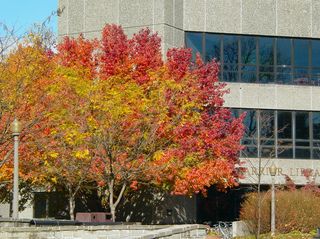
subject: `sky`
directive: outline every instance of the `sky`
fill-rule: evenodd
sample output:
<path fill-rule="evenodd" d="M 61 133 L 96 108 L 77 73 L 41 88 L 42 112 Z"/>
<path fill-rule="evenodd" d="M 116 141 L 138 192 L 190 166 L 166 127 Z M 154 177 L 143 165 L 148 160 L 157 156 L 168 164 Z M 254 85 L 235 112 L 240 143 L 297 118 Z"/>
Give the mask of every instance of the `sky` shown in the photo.
<path fill-rule="evenodd" d="M 0 23 L 2 23 L 9 27 L 10 29 L 14 28 L 17 34 L 22 34 L 29 30 L 34 23 L 42 24 L 53 12 L 57 10 L 58 0 L 0 0 L 1 5 L 0 10 Z M 57 33 L 57 16 L 52 17 L 47 25 L 53 32 Z M 0 35 L 2 32 L 3 27 L 0 24 Z"/>

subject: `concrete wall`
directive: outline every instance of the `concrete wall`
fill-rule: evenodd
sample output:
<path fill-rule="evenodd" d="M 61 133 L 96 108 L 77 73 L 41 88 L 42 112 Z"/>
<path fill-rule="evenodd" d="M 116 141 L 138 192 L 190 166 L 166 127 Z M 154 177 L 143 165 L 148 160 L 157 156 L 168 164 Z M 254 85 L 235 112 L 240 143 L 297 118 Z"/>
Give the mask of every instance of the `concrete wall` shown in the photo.
<path fill-rule="evenodd" d="M 109 226 L 78 226 L 44 227 L 0 227 L 0 239 L 24 239 L 28 238 L 37 239 L 50 239 L 54 238 L 65 239 L 88 239 L 86 238 L 95 239 L 114 239 L 118 238 L 129 239 L 145 239 L 164 238 L 168 239 L 189 238 L 206 239 L 206 227 L 202 225 L 184 225 L 162 226 L 153 226 L 131 225 L 113 225 Z"/>
<path fill-rule="evenodd" d="M 142 29 L 147 27 L 161 36 L 163 52 L 175 46 L 182 46 L 184 43 L 183 20 L 183 0 L 177 0 L 173 1 L 169 0 L 88 0 L 59 0 L 59 8 L 64 9 L 58 21 L 59 36 L 60 40 L 64 35 L 77 36 L 81 33 L 84 33 L 84 36 L 89 38 L 100 37 L 101 30 L 105 24 L 112 23 L 120 25 L 124 28 L 126 33 L 130 36 Z"/>
<path fill-rule="evenodd" d="M 297 110 L 316 111 L 320 111 L 320 87 L 310 86 L 279 85 L 273 84 L 260 84 L 238 83 L 228 83 L 226 88 L 230 89 L 230 94 L 225 94 L 225 106 L 229 107 L 238 108 L 257 108 L 262 109 Z"/>
<path fill-rule="evenodd" d="M 316 0 L 184 0 L 184 30 L 189 31 L 200 31 L 245 34 L 269 35 L 308 37 L 314 37 L 316 38 L 320 36 L 320 15 L 318 14 L 320 10 L 320 1 Z"/>
<path fill-rule="evenodd" d="M 122 25 L 130 35 L 143 27 L 148 27 L 157 32 L 163 37 L 165 47 L 179 46 L 183 45 L 183 31 L 200 31 L 228 33 L 289 36 L 320 38 L 320 0 L 134 0 L 59 0 L 59 7 L 64 7 L 64 11 L 59 18 L 59 36 L 68 35 L 77 35 L 83 31 L 87 37 L 98 36 L 102 27 L 107 23 L 113 23 Z"/>
<path fill-rule="evenodd" d="M 8 203 L 4 203 L 0 204 L 0 217 L 3 218 L 9 218 L 10 214 L 10 204 Z"/>

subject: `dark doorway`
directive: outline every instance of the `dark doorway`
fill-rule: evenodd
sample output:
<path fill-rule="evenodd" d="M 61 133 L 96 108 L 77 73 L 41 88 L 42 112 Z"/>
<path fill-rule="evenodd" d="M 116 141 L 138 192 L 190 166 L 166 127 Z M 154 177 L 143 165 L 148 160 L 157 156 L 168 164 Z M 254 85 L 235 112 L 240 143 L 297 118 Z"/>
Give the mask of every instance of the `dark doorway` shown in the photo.
<path fill-rule="evenodd" d="M 199 195 L 197 201 L 197 217 L 199 223 L 207 222 L 216 223 L 219 221 L 236 221 L 239 217 L 240 205 L 243 200 L 246 193 L 252 190 L 250 186 L 243 186 L 231 189 L 226 192 L 219 191 L 214 187 L 212 187 L 208 190 L 207 197 Z"/>

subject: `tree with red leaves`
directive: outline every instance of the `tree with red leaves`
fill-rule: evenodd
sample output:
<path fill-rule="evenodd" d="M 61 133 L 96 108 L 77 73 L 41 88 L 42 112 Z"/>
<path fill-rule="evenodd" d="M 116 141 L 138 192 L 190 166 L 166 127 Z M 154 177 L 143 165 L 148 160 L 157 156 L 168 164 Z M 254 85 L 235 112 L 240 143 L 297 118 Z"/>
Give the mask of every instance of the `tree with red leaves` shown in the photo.
<path fill-rule="evenodd" d="M 86 94 L 85 98 L 89 100 L 85 118 L 81 124 L 86 130 L 86 143 L 92 157 L 92 165 L 90 174 L 104 193 L 114 221 L 116 208 L 125 192 L 129 188 L 136 189 L 142 184 L 156 185 L 175 194 L 205 193 L 211 185 L 215 185 L 222 190 L 237 185 L 237 180 L 240 175 L 237 169 L 239 151 L 241 150 L 240 140 L 243 134 L 242 116 L 238 118 L 233 118 L 229 109 L 223 107 L 223 95 L 227 93 L 225 85 L 218 80 L 219 65 L 214 61 L 205 64 L 198 56 L 194 64 L 190 49 L 172 49 L 167 52 L 167 61 L 162 60 L 160 45 L 160 38 L 146 29 L 142 30 L 129 39 L 120 26 L 108 25 L 103 29 L 101 40 L 86 40 L 81 36 L 76 39 L 65 38 L 58 47 L 57 62 L 65 69 L 71 68 L 79 73 L 71 77 L 84 77 L 91 80 L 91 85 L 77 92 L 82 97 Z M 64 104 L 66 110 L 74 104 Z"/>

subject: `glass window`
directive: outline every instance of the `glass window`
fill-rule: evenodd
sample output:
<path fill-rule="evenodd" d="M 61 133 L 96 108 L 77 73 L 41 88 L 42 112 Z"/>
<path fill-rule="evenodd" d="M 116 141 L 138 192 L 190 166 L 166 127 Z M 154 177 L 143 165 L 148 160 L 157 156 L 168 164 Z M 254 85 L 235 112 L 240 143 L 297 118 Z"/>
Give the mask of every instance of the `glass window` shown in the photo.
<path fill-rule="evenodd" d="M 312 40 L 311 39 L 280 37 L 270 37 L 243 35 L 193 32 L 186 32 L 186 47 L 192 48 L 193 62 L 195 59 L 196 53 L 200 53 L 201 57 L 206 61 L 214 59 L 221 62 L 221 70 L 219 77 L 224 81 L 229 82 L 268 83 L 320 86 L 320 40 L 316 39 Z M 246 67 L 253 67 L 256 69 L 248 70 Z"/>
<path fill-rule="evenodd" d="M 238 36 L 230 35 L 224 35 L 223 38 L 223 55 L 224 59 L 223 59 L 225 64 L 237 64 L 238 62 Z"/>
<path fill-rule="evenodd" d="M 296 112 L 296 127 L 295 125 L 296 133 L 296 139 L 301 139 L 308 140 L 309 138 L 309 113 L 307 112 Z"/>
<path fill-rule="evenodd" d="M 274 38 L 263 37 L 259 37 L 259 60 L 261 65 L 273 65 L 274 63 Z"/>
<path fill-rule="evenodd" d="M 320 139 L 320 112 L 313 112 L 312 114 L 312 118 L 313 134 L 313 139 Z"/>
<path fill-rule="evenodd" d="M 277 65 L 291 65 L 291 40 L 287 38 L 278 38 L 277 41 Z"/>
<path fill-rule="evenodd" d="M 246 146 L 245 149 L 244 148 L 241 152 L 241 157 L 248 158 L 256 158 L 257 156 L 257 147 L 255 146 Z"/>
<path fill-rule="evenodd" d="M 221 35 L 215 34 L 206 34 L 205 37 L 205 42 L 206 46 L 205 53 L 206 51 L 205 60 L 208 61 L 209 61 L 215 58 L 219 61 L 220 61 L 221 40 Z"/>
<path fill-rule="evenodd" d="M 251 138 L 252 137 L 256 137 L 257 133 L 257 115 L 255 110 L 246 110 L 246 116 L 243 123 L 244 123 L 245 127 L 245 137 Z"/>
<path fill-rule="evenodd" d="M 257 82 L 256 72 L 249 71 L 247 72 L 242 72 L 241 75 L 241 82 L 253 83 Z"/>
<path fill-rule="evenodd" d="M 310 83 L 308 71 L 308 68 L 295 68 L 294 71 L 293 79 L 293 83 L 297 85 L 309 85 Z"/>
<path fill-rule="evenodd" d="M 241 63 L 244 64 L 256 64 L 256 38 L 254 37 L 242 37 L 240 38 L 241 48 Z"/>
<path fill-rule="evenodd" d="M 266 158 L 274 158 L 275 156 L 275 148 L 273 147 L 266 147 L 262 146 L 261 149 L 261 157 Z"/>
<path fill-rule="evenodd" d="M 259 82 L 262 83 L 274 83 L 275 81 L 275 79 L 274 74 L 270 73 L 260 73 L 259 76 Z"/>
<path fill-rule="evenodd" d="M 293 149 L 291 148 L 278 148 L 278 158 L 293 158 Z"/>
<path fill-rule="evenodd" d="M 320 86 L 320 68 L 318 69 L 313 68 L 311 72 L 311 80 L 310 80 L 312 84 L 312 85 L 319 86 Z"/>
<path fill-rule="evenodd" d="M 196 53 L 198 53 L 202 54 L 203 49 L 202 45 L 202 35 L 204 34 L 200 33 L 188 32 L 186 34 L 186 47 L 192 49 L 193 59 L 194 61 L 195 59 Z"/>
<path fill-rule="evenodd" d="M 312 54 L 311 52 L 312 56 L 312 66 L 315 67 L 320 67 L 320 41 L 318 40 L 311 40 L 312 47 L 311 48 Z"/>
<path fill-rule="evenodd" d="M 295 39 L 293 40 L 294 50 L 294 65 L 297 66 L 308 66 L 309 64 L 309 40 L 299 39 Z"/>
<path fill-rule="evenodd" d="M 264 110 L 260 112 L 260 124 L 261 138 L 264 138 L 273 139 L 275 135 L 274 134 L 274 111 L 268 110 Z"/>
<path fill-rule="evenodd" d="M 295 158 L 300 159 L 310 159 L 311 154 L 310 153 L 310 148 L 296 148 L 295 154 Z"/>
<path fill-rule="evenodd" d="M 247 82 L 252 83 L 257 82 L 257 77 L 256 66 L 251 66 L 245 65 L 247 66 L 242 66 L 241 69 L 241 82 Z"/>
<path fill-rule="evenodd" d="M 234 72 L 224 71 L 223 74 L 223 81 L 230 82 L 237 82 L 238 80 L 238 72 Z"/>
<path fill-rule="evenodd" d="M 278 138 L 281 139 L 292 139 L 292 113 L 288 111 L 278 111 Z"/>
<path fill-rule="evenodd" d="M 232 109 L 230 109 L 232 117 L 238 118 L 240 115 L 239 109 L 230 108 Z"/>
<path fill-rule="evenodd" d="M 320 148 L 315 148 L 317 149 L 313 149 L 313 153 L 312 158 L 315 159 L 320 159 Z"/>

